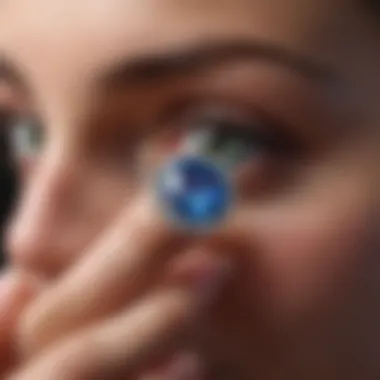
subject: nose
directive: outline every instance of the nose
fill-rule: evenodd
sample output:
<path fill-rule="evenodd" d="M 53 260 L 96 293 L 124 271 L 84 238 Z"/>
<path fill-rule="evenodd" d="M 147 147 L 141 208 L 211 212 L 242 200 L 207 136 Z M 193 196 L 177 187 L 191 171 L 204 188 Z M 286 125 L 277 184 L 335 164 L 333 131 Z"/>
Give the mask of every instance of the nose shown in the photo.
<path fill-rule="evenodd" d="M 94 234 L 100 229 L 105 219 L 105 215 L 101 215 L 103 197 L 98 194 L 98 187 L 88 175 L 89 170 L 83 165 L 79 165 L 71 160 L 63 160 L 59 157 L 49 158 L 39 164 L 38 172 L 35 172 L 21 197 L 13 218 L 8 229 L 6 243 L 11 263 L 45 278 L 49 278 L 58 274 L 75 259 Z"/>

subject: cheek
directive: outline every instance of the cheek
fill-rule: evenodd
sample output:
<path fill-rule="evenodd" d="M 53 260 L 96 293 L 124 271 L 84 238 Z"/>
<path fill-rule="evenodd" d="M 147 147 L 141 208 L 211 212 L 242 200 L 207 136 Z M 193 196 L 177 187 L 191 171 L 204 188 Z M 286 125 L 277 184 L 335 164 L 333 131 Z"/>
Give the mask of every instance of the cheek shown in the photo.
<path fill-rule="evenodd" d="M 255 255 L 255 261 L 261 284 L 259 291 L 270 314 L 280 316 L 284 319 L 316 311 L 328 307 L 329 302 L 337 303 L 337 300 L 347 292 L 360 275 L 368 258 L 368 228 L 371 213 L 368 204 L 368 197 L 358 198 L 347 194 L 339 197 L 331 196 L 318 202 L 299 202 L 285 208 L 263 213 L 254 228 L 255 234 L 250 233 L 250 243 Z"/>

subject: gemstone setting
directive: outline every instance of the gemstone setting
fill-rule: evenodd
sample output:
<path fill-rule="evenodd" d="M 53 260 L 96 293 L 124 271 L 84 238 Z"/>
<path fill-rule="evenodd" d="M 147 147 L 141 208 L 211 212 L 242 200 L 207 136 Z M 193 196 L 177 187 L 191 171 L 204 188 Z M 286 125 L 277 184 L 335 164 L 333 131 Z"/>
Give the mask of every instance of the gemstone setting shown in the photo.
<path fill-rule="evenodd" d="M 181 228 L 196 230 L 207 230 L 221 223 L 227 215 L 231 207 L 233 196 L 231 185 L 228 177 L 221 167 L 213 161 L 201 156 L 182 156 L 172 160 L 166 165 L 162 169 L 158 174 L 156 188 L 160 203 L 167 217 L 172 220 L 175 224 Z"/>

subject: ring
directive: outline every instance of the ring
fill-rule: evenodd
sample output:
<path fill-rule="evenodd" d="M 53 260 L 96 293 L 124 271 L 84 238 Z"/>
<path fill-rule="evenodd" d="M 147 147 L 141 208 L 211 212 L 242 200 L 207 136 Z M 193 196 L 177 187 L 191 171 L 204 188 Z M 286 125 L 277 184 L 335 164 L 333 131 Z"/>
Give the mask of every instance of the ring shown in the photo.
<path fill-rule="evenodd" d="M 225 220 L 231 209 L 233 201 L 233 193 L 232 184 L 229 178 L 227 171 L 223 170 L 222 166 L 210 159 L 201 155 L 190 155 L 184 154 L 173 159 L 162 168 L 158 173 L 156 181 L 156 192 L 165 217 L 168 220 L 175 226 L 185 230 L 197 232 L 208 231 L 220 224 Z"/>
<path fill-rule="evenodd" d="M 234 204 L 234 189 L 232 177 L 235 167 L 245 160 L 250 148 L 246 143 L 226 136 L 220 136 L 216 130 L 204 129 L 197 129 L 182 137 L 176 148 L 176 155 L 158 171 L 155 186 L 155 190 L 165 218 L 177 227 L 191 231 L 202 232 L 207 231 L 221 224 L 229 214 Z"/>

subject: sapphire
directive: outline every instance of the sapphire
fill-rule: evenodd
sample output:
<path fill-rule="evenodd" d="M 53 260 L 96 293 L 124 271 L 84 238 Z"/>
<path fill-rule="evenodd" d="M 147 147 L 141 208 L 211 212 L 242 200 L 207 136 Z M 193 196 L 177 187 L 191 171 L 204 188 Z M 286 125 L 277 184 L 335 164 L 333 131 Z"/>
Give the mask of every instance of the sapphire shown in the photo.
<path fill-rule="evenodd" d="M 226 176 L 219 166 L 209 160 L 196 156 L 186 156 L 175 159 L 163 168 L 158 177 L 158 185 L 157 187 L 159 198 L 168 216 L 183 227 L 199 229 L 208 228 L 220 223 L 225 217 L 230 208 L 232 197 L 230 184 Z"/>

